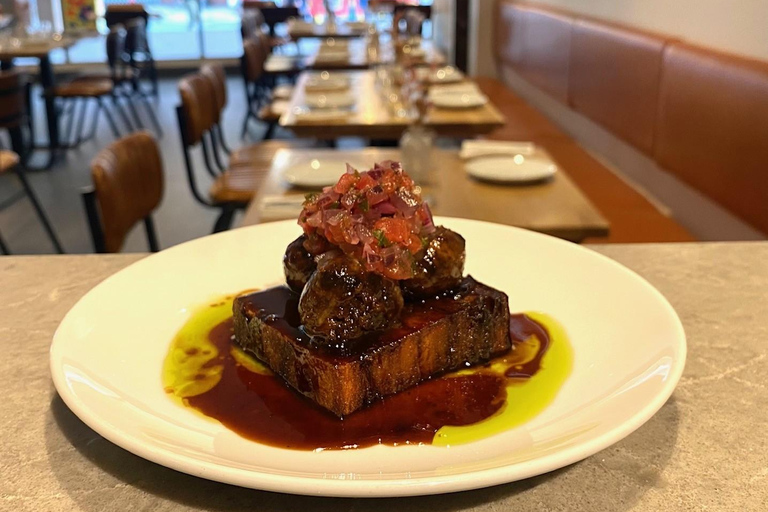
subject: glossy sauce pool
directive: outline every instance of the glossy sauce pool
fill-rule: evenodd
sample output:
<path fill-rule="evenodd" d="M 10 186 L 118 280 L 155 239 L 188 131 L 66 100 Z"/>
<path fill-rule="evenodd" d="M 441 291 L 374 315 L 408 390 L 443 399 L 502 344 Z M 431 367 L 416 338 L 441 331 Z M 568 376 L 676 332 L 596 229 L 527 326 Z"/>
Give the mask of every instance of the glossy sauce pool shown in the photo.
<path fill-rule="evenodd" d="M 258 361 L 241 351 L 233 342 L 231 311 L 233 297 L 224 297 L 197 311 L 174 338 L 163 366 L 163 383 L 166 393 L 181 404 L 218 421 L 241 436 L 261 443 L 279 447 L 306 450 L 352 448 L 374 445 L 425 444 L 446 445 L 463 443 L 483 438 L 522 424 L 539 414 L 554 398 L 571 371 L 573 355 L 563 329 L 550 317 L 537 313 L 511 314 L 510 331 L 513 347 L 510 352 L 483 365 L 462 370 L 429 380 L 411 389 L 383 399 L 342 419 L 338 418 L 289 388 Z"/>

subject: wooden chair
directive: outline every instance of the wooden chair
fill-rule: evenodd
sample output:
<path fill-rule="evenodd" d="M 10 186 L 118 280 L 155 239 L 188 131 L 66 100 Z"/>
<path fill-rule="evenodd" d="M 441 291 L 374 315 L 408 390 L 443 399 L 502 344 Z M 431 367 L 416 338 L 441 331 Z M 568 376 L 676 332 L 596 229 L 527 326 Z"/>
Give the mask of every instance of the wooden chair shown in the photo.
<path fill-rule="evenodd" d="M 151 214 L 160 204 L 163 194 L 164 183 L 161 156 L 154 138 L 147 132 L 139 132 L 117 140 L 98 154 L 91 163 L 91 171 L 93 187 L 82 194 L 95 252 L 100 253 L 115 253 L 120 251 L 128 234 L 138 222 L 143 221 L 150 250 L 157 253 L 159 247 Z"/>
<path fill-rule="evenodd" d="M 136 106 L 135 100 L 143 107 L 158 136 L 162 137 L 162 129 L 146 93 L 138 85 L 138 75 L 129 65 L 125 47 L 127 32 L 124 26 L 118 24 L 112 27 L 106 38 L 106 46 L 107 62 L 109 69 L 106 73 L 91 73 L 75 78 L 71 83 L 84 84 L 98 84 L 108 80 L 112 82 L 113 88 L 114 102 L 124 98 L 137 129 L 142 129 L 144 126 Z M 93 133 L 87 136 L 82 131 L 84 122 L 77 125 L 80 131 L 76 136 L 77 144 L 92 137 Z M 85 115 L 85 107 L 83 107 L 82 117 Z"/>
<path fill-rule="evenodd" d="M 69 139 L 69 147 L 77 147 L 83 142 L 94 137 L 97 129 L 99 113 L 103 112 L 108 123 L 115 137 L 119 138 L 121 133 L 104 99 L 109 98 L 116 111 L 129 131 L 133 131 L 133 125 L 118 101 L 122 84 L 129 79 L 128 71 L 121 69 L 122 54 L 126 35 L 124 30 L 113 28 L 107 38 L 107 55 L 110 68 L 109 74 L 96 74 L 77 77 L 69 82 L 55 87 L 45 93 L 60 99 L 69 107 L 70 114 L 67 132 Z M 96 104 L 96 109 L 93 116 L 92 127 L 86 136 L 85 131 L 85 122 L 89 100 L 93 100 Z M 136 121 L 140 124 L 137 113 L 133 109 L 133 104 L 128 105 L 135 113 Z M 78 103 L 81 107 L 78 119 Z"/>
<path fill-rule="evenodd" d="M 188 180 L 194 198 L 203 205 L 222 210 L 214 226 L 215 233 L 229 228 L 236 211 L 247 206 L 264 179 L 269 168 L 268 162 L 243 160 L 237 165 L 219 166 L 221 159 L 216 157 L 216 140 L 212 133 L 214 124 L 216 104 L 214 91 L 210 81 L 200 74 L 193 74 L 185 77 L 179 82 L 180 104 L 177 108 L 177 113 Z M 204 166 L 213 180 L 207 197 L 198 188 L 198 180 L 193 167 L 192 149 L 202 147 Z M 268 152 L 266 146 L 263 151 Z"/>
<path fill-rule="evenodd" d="M 14 146 L 21 148 L 25 147 L 23 128 L 26 116 L 25 107 L 25 84 L 20 74 L 14 71 L 2 71 L 0 75 L 0 128 L 7 130 Z M 50 239 L 55 249 L 59 254 L 64 252 L 52 226 L 26 177 L 24 162 L 25 158 L 12 151 L 0 150 L 0 175 L 10 171 L 16 174 L 26 195 L 29 199 L 43 227 Z M 5 253 L 9 252 L 6 244 L 0 239 L 0 251 Z"/>
<path fill-rule="evenodd" d="M 200 68 L 201 75 L 208 81 L 214 93 L 214 106 L 212 136 L 217 138 L 219 143 L 229 156 L 232 152 L 226 142 L 221 123 L 221 116 L 228 102 L 228 97 L 225 68 L 220 64 L 206 64 Z"/>

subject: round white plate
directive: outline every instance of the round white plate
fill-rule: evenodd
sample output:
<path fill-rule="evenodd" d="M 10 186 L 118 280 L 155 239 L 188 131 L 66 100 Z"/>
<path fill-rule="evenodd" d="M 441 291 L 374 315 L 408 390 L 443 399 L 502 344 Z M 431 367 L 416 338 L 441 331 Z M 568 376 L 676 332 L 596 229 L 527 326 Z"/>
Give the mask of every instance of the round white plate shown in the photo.
<path fill-rule="evenodd" d="M 446 93 L 431 94 L 430 98 L 433 105 L 440 108 L 460 109 L 467 108 L 476 108 L 484 105 L 488 102 L 488 98 L 484 95 L 475 93 Z"/>
<path fill-rule="evenodd" d="M 325 93 L 314 93 L 305 95 L 305 101 L 306 105 L 312 108 L 326 109 L 329 108 L 349 108 L 355 105 L 355 98 L 350 92 L 329 92 Z"/>
<path fill-rule="evenodd" d="M 435 84 L 461 82 L 464 78 L 463 74 L 457 69 L 451 66 L 447 66 L 430 72 L 428 78 L 430 83 Z"/>
<path fill-rule="evenodd" d="M 216 481 L 279 492 L 331 496 L 395 496 L 445 493 L 494 485 L 534 476 L 574 463 L 622 439 L 647 421 L 668 399 L 682 373 L 686 351 L 684 331 L 675 312 L 662 295 L 643 279 L 612 260 L 572 243 L 511 227 L 461 219 L 437 218 L 437 222 L 463 234 L 467 247 L 466 271 L 476 278 L 508 293 L 511 311 L 543 310 L 564 325 L 574 349 L 574 369 L 552 404 L 529 423 L 477 442 L 447 448 L 428 445 L 378 446 L 358 450 L 292 451 L 250 442 L 218 424 L 172 402 L 161 389 L 161 365 L 172 338 L 194 309 L 218 295 L 281 283 L 284 247 L 301 232 L 295 221 L 275 222 L 221 233 L 179 245 L 148 257 L 111 276 L 86 294 L 68 313 L 55 333 L 49 358 L 55 387 L 70 409 L 89 426 L 110 441 L 142 457 L 177 470 Z"/>
<path fill-rule="evenodd" d="M 470 176 L 482 180 L 503 183 L 522 183 L 545 180 L 551 178 L 557 171 L 557 166 L 548 158 L 535 155 L 498 155 L 478 157 L 465 162 L 465 170 Z"/>
<path fill-rule="evenodd" d="M 319 189 L 325 186 L 334 185 L 338 181 L 341 174 L 345 172 L 347 163 L 359 170 L 369 170 L 375 162 L 373 160 L 368 162 L 351 159 L 342 154 L 331 154 L 311 159 L 302 160 L 286 168 L 283 175 L 285 180 L 292 185 L 299 187 Z"/>

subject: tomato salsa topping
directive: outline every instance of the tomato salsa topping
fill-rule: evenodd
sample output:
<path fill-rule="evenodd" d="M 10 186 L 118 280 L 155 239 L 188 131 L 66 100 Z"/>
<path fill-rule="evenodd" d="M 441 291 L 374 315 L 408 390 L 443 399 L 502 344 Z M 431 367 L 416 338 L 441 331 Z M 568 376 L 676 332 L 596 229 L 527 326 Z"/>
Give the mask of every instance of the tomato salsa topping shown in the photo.
<path fill-rule="evenodd" d="M 317 255 L 330 249 L 329 244 L 336 247 L 345 253 L 357 257 L 364 265 L 367 271 L 378 273 L 386 277 L 399 280 L 413 277 L 415 256 L 426 245 L 426 237 L 435 230 L 428 204 L 422 201 L 420 189 L 397 162 L 387 161 L 375 165 L 371 170 L 360 172 L 347 164 L 347 173 L 341 176 L 335 185 L 323 188 L 322 193 L 308 194 L 298 221 L 308 238 L 305 247 L 310 253 Z"/>

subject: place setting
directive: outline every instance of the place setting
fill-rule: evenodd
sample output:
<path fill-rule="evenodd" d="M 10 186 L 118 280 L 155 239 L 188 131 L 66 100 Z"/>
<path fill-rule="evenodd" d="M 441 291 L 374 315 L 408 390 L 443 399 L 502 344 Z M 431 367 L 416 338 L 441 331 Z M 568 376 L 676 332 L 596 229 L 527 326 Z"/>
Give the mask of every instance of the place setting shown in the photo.
<path fill-rule="evenodd" d="M 463 141 L 459 155 L 464 161 L 464 166 L 468 175 L 477 180 L 491 183 L 507 185 L 531 185 L 545 183 L 553 179 L 558 169 L 557 165 L 545 151 L 530 142 L 516 142 L 481 140 Z"/>

